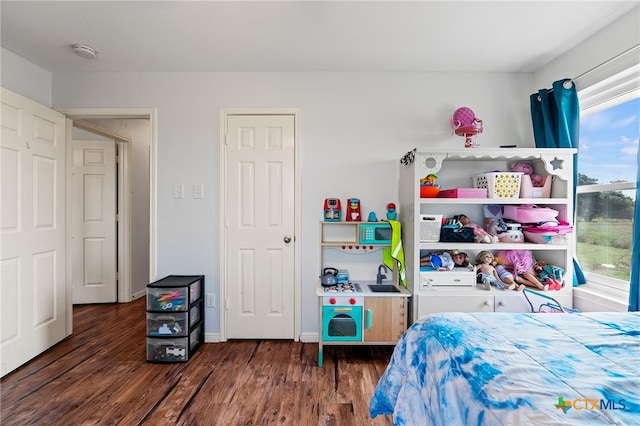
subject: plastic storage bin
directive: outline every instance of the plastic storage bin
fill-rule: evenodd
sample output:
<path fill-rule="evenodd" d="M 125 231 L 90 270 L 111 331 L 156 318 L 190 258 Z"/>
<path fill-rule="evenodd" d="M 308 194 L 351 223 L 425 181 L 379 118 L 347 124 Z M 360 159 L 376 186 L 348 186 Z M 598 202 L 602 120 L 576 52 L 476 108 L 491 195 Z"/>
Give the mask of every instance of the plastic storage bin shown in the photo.
<path fill-rule="evenodd" d="M 192 326 L 199 321 L 201 316 L 200 311 L 200 305 L 195 305 L 197 306 L 193 306 L 190 310 L 190 324 L 188 325 Z"/>
<path fill-rule="evenodd" d="M 523 172 L 491 172 L 472 177 L 473 185 L 476 188 L 486 188 L 488 192 L 488 198 L 510 199 L 515 198 L 519 198 Z"/>
<path fill-rule="evenodd" d="M 188 317 L 187 313 L 183 313 L 171 312 L 163 313 L 147 312 L 147 335 L 154 336 L 158 335 L 173 336 L 186 336 L 188 329 L 187 323 Z"/>
<path fill-rule="evenodd" d="M 146 360 L 150 362 L 167 363 L 187 361 L 195 350 L 203 343 L 204 305 L 203 299 L 204 291 L 204 275 L 169 275 L 162 279 L 147 285 L 147 301 Z"/>
<path fill-rule="evenodd" d="M 523 228 L 524 237 L 526 241 L 533 243 L 541 244 L 566 245 L 569 243 L 570 235 L 573 231 L 573 227 L 567 222 L 561 222 L 557 225 L 545 225 L 534 227 L 527 227 Z"/>
<path fill-rule="evenodd" d="M 189 354 L 187 350 L 189 339 L 185 337 L 183 338 L 162 339 L 160 338 L 147 338 L 147 361 L 156 362 L 174 362 L 187 361 Z"/>

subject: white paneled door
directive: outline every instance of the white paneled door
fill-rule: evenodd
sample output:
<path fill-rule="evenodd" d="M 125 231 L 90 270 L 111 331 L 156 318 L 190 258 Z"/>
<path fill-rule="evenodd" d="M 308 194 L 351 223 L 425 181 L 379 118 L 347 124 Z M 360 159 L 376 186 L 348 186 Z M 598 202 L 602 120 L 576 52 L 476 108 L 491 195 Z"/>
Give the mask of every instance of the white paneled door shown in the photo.
<path fill-rule="evenodd" d="M 294 338 L 294 265 L 294 224 L 295 120 L 293 115 L 229 115 L 227 121 L 226 191 L 227 241 L 226 260 L 227 338 Z"/>
<path fill-rule="evenodd" d="M 65 233 L 66 228 L 65 201 L 65 149 L 66 143 L 65 116 L 10 91 L 0 88 L 1 102 L 0 194 L 1 198 L 0 217 L 0 254 L 1 376 L 9 373 L 67 336 L 67 321 L 72 312 L 66 278 Z"/>
<path fill-rule="evenodd" d="M 72 238 L 71 242 L 73 299 L 74 304 L 117 302 L 117 291 L 116 210 L 116 180 L 115 141 L 91 140 L 72 140 L 72 194 L 73 200 L 71 228 Z"/>

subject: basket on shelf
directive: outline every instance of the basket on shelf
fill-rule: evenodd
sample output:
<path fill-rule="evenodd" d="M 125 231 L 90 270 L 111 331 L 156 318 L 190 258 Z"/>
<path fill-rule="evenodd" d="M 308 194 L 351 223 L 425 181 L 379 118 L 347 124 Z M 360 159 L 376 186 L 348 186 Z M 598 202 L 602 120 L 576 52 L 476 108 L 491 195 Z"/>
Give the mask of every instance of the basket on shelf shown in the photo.
<path fill-rule="evenodd" d="M 486 188 L 488 192 L 488 198 L 499 198 L 506 199 L 519 198 L 523 172 L 490 172 L 471 177 L 472 179 L 474 188 Z"/>

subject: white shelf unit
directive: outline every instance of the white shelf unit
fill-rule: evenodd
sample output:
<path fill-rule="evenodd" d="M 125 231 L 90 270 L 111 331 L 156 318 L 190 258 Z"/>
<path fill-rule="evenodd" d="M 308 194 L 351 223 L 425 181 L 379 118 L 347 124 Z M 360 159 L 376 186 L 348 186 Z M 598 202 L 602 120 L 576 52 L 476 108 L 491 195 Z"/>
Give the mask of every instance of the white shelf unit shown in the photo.
<path fill-rule="evenodd" d="M 505 291 L 493 288 L 487 290 L 482 286 L 465 287 L 445 286 L 420 286 L 420 250 L 439 251 L 450 249 L 458 249 L 467 253 L 472 263 L 480 250 L 496 251 L 511 249 L 530 250 L 535 258 L 563 268 L 566 272 L 563 290 L 547 292 L 567 307 L 572 307 L 573 246 L 571 233 L 565 245 L 524 243 L 501 243 L 491 244 L 470 242 L 466 243 L 430 242 L 420 242 L 420 215 L 441 215 L 446 218 L 462 213 L 481 226 L 484 219 L 483 206 L 488 204 L 507 205 L 533 204 L 550 207 L 559 211 L 558 219 L 573 224 L 573 160 L 576 149 L 542 149 L 510 148 L 489 150 L 474 148 L 448 151 L 417 149 L 404 156 L 400 166 L 399 219 L 402 224 L 408 289 L 413 293 L 410 320 L 414 321 L 422 315 L 439 312 L 452 311 L 470 312 L 483 311 L 527 312 L 530 308 L 521 292 Z M 472 177 L 484 173 L 497 170 L 507 172 L 511 170 L 511 165 L 519 161 L 530 161 L 534 166 L 534 173 L 541 175 L 551 175 L 553 180 L 550 198 L 420 198 L 420 179 L 431 173 L 436 173 L 441 190 L 472 187 Z"/>

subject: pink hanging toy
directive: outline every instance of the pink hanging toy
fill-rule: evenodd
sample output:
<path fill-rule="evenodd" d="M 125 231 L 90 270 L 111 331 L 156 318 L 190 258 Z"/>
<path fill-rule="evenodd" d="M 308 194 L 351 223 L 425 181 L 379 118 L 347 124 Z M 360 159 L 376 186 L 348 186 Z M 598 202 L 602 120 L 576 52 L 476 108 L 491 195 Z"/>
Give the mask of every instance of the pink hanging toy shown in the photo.
<path fill-rule="evenodd" d="M 473 141 L 473 136 L 483 132 L 482 120 L 478 119 L 470 108 L 466 107 L 461 107 L 455 111 L 450 122 L 453 132 L 452 134 L 465 137 L 465 148 L 472 148 L 476 145 Z"/>

